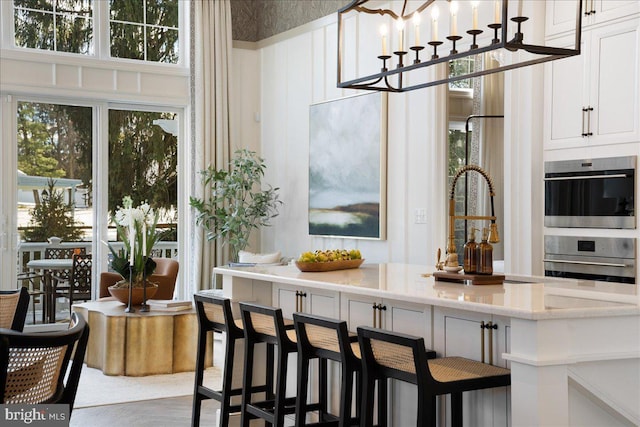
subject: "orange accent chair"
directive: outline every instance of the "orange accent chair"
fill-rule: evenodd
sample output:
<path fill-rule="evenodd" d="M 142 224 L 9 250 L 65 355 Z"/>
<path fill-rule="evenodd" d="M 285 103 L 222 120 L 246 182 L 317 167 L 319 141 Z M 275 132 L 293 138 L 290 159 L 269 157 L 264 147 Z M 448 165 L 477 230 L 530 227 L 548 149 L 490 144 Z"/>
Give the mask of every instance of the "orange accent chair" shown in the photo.
<path fill-rule="evenodd" d="M 156 267 L 154 273 L 149 278 L 149 282 L 154 282 L 158 284 L 158 289 L 153 299 L 164 299 L 168 300 L 173 299 L 175 286 L 179 269 L 179 264 L 177 260 L 169 258 L 152 258 L 156 263 Z M 123 279 L 119 273 L 111 272 L 102 272 L 100 278 L 100 289 L 99 298 L 111 297 L 108 288 Z"/>

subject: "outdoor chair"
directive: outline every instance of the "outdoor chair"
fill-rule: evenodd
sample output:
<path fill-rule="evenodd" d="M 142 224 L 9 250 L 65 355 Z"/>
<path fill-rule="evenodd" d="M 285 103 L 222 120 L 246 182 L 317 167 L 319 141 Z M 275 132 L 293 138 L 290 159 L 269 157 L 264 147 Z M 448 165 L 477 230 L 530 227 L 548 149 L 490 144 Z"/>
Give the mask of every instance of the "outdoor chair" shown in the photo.
<path fill-rule="evenodd" d="M 74 301 L 86 301 L 92 298 L 92 254 L 73 254 L 73 265 L 69 279 L 65 282 L 63 277 L 53 276 L 52 297 L 52 309 L 54 314 L 56 309 L 56 299 L 63 296 L 69 300 L 69 313 Z"/>
<path fill-rule="evenodd" d="M 20 332 L 23 330 L 28 309 L 29 301 L 29 294 L 26 287 L 19 288 L 21 289 L 6 291 L 0 291 L 0 328 L 11 329 Z"/>
<path fill-rule="evenodd" d="M 72 313 L 69 330 L 39 333 L 25 333 L 4 329 L 0 330 L 0 404 L 69 404 L 69 414 L 72 412 L 85 354 L 89 333 L 89 328 L 83 317 L 76 313 Z M 69 362 L 73 356 L 73 361 L 69 369 Z"/>

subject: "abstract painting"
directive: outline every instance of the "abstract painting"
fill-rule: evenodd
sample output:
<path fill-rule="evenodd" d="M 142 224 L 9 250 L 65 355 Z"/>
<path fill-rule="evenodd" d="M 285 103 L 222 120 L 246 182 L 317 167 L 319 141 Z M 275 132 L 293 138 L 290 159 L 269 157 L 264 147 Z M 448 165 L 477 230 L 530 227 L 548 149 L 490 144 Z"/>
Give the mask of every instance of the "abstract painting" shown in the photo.
<path fill-rule="evenodd" d="M 310 110 L 309 185 L 309 235 L 378 239 L 385 239 L 386 183 L 387 96 L 383 92 L 349 97 L 311 105 Z"/>

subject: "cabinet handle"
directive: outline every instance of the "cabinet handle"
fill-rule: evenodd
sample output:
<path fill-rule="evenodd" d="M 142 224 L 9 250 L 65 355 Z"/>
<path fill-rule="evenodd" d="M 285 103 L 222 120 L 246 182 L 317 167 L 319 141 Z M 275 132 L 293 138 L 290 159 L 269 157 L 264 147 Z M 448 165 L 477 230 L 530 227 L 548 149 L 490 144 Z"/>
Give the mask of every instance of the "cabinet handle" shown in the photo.
<path fill-rule="evenodd" d="M 386 311 L 387 308 L 381 304 L 378 304 L 378 328 L 381 328 L 382 322 L 382 311 Z"/>
<path fill-rule="evenodd" d="M 300 292 L 298 291 L 297 290 L 295 294 L 296 296 L 296 305 L 295 309 L 297 313 L 298 312 L 300 311 L 299 306 L 300 308 Z"/>
<path fill-rule="evenodd" d="M 497 324 L 493 324 L 490 320 L 487 325 L 487 329 L 489 329 L 489 343 L 488 348 L 489 346 L 489 364 L 493 366 L 493 330 L 497 328 Z"/>
<path fill-rule="evenodd" d="M 590 121 L 591 117 L 591 112 L 595 109 L 592 109 L 594 108 L 589 106 L 587 109 L 587 136 L 592 136 L 593 134 L 591 131 Z"/>
<path fill-rule="evenodd" d="M 596 12 L 594 0 L 591 0 L 591 8 L 590 12 L 591 14 L 595 14 Z"/>
<path fill-rule="evenodd" d="M 481 321 L 480 327 L 481 335 L 481 362 L 485 364 L 485 343 L 484 336 L 485 322 Z"/>
<path fill-rule="evenodd" d="M 372 310 L 372 323 L 374 328 L 376 328 L 376 311 L 378 308 L 377 304 L 375 303 L 373 303 Z"/>
<path fill-rule="evenodd" d="M 587 112 L 587 108 L 582 107 L 582 122 L 581 131 L 582 131 L 581 135 L 583 138 L 587 136 L 587 134 L 585 131 L 585 113 Z"/>

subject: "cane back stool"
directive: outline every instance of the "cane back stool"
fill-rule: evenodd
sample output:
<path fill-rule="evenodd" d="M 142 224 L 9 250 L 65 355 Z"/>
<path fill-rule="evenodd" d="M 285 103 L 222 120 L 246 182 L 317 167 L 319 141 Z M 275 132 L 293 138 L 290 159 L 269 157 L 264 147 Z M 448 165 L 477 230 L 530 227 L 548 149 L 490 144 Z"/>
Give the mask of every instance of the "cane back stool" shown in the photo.
<path fill-rule="evenodd" d="M 242 400 L 241 409 L 241 423 L 243 427 L 249 427 L 251 419 L 261 418 L 268 424 L 278 427 L 283 426 L 285 415 L 294 413 L 296 397 L 286 398 L 286 382 L 288 367 L 288 355 L 297 352 L 296 334 L 294 329 L 288 326 L 282 314 L 282 309 L 244 302 L 239 302 L 244 326 L 245 346 Z M 266 343 L 266 365 L 267 369 L 265 381 L 267 389 L 263 400 L 255 400 L 252 391 L 255 348 L 260 343 Z M 277 351 L 277 355 L 274 373 L 274 351 Z M 275 391 L 273 387 L 275 381 Z"/>
<path fill-rule="evenodd" d="M 194 394 L 192 416 L 192 426 L 196 427 L 200 425 L 202 400 L 213 399 L 220 402 L 220 426 L 229 426 L 229 418 L 231 413 L 240 413 L 241 404 L 230 404 L 233 396 L 241 396 L 243 388 L 233 388 L 232 384 L 236 341 L 244 338 L 244 331 L 241 319 L 234 319 L 231 307 L 231 300 L 220 295 L 206 294 L 202 293 L 194 295 L 199 327 L 197 356 L 196 361 Z M 225 357 L 221 390 L 215 390 L 203 385 L 203 373 L 204 373 L 207 348 L 207 337 L 209 332 L 224 333 Z M 253 388 L 254 392 L 265 392 L 267 388 L 264 384 Z"/>
<path fill-rule="evenodd" d="M 296 414 L 296 427 L 306 426 L 306 417 L 309 407 L 307 400 L 307 394 L 309 379 L 309 367 L 311 359 L 318 359 L 319 363 L 318 384 L 318 421 L 313 423 L 314 426 L 327 425 L 335 425 L 342 427 L 359 424 L 360 406 L 360 389 L 359 385 L 361 369 L 360 350 L 357 336 L 349 334 L 346 322 L 308 314 L 294 313 L 293 318 L 297 335 L 298 355 L 298 384 Z M 339 362 L 341 366 L 340 406 L 337 416 L 328 412 L 328 389 L 327 364 L 328 360 Z M 356 417 L 352 417 L 352 407 L 354 384 L 356 389 Z"/>
<path fill-rule="evenodd" d="M 436 426 L 436 396 L 451 394 L 451 427 L 462 427 L 462 392 L 510 385 L 510 370 L 460 357 L 451 357 L 435 358 L 435 352 L 426 350 L 423 338 L 367 327 L 358 327 L 358 337 L 361 349 L 363 372 L 362 426 L 371 425 L 373 396 L 373 381 L 392 378 L 417 385 L 418 406 L 417 427 Z M 379 420 L 380 425 L 384 425 L 383 420 Z"/>

